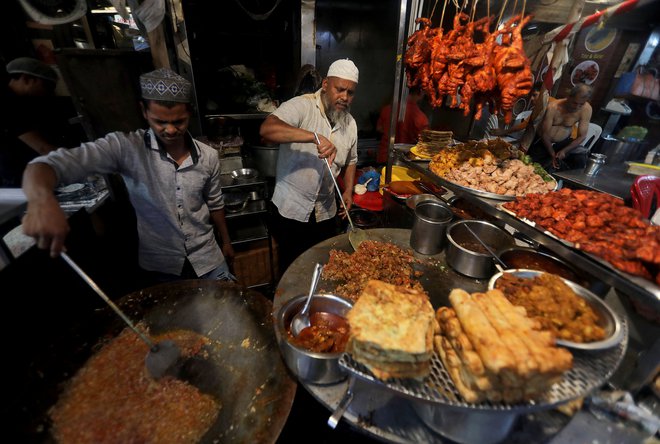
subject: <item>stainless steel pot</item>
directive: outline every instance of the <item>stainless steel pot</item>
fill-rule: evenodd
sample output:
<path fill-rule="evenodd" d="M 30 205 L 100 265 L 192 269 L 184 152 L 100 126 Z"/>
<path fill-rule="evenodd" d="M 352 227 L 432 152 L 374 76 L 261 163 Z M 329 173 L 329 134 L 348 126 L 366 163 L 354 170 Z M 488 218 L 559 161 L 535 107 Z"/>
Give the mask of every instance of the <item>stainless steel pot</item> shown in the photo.
<path fill-rule="evenodd" d="M 279 151 L 279 146 L 263 146 L 253 145 L 249 147 L 249 149 L 252 155 L 256 169 L 265 177 L 276 177 L 277 162 Z"/>
<path fill-rule="evenodd" d="M 339 364 L 339 359 L 343 353 L 322 353 L 312 352 L 293 345 L 288 339 L 288 332 L 293 316 L 303 308 L 307 295 L 301 295 L 289 300 L 280 308 L 275 316 L 275 332 L 285 363 L 294 374 L 303 381 L 318 384 L 334 384 L 348 377 L 345 371 Z M 326 294 L 314 294 L 310 304 L 310 314 L 317 312 L 323 312 L 335 314 L 344 317 L 352 307 L 351 303 L 338 296 Z"/>
<path fill-rule="evenodd" d="M 447 263 L 455 270 L 460 273 L 475 278 L 486 278 L 492 276 L 495 271 L 494 260 L 489 253 L 482 253 L 478 240 L 465 228 L 466 224 L 494 251 L 499 251 L 515 245 L 515 241 L 512 235 L 493 224 L 485 221 L 471 220 L 462 220 L 450 225 L 447 230 L 447 236 L 448 244 L 446 254 Z"/>
<path fill-rule="evenodd" d="M 642 160 L 650 148 L 649 143 L 642 141 L 629 141 L 610 136 L 603 137 L 603 142 L 598 152 L 607 156 L 605 163 L 609 165 L 613 165 L 620 164 L 626 161 Z"/>
<path fill-rule="evenodd" d="M 482 412 L 474 410 L 459 410 L 433 404 L 420 402 L 410 402 L 413 408 L 421 420 L 429 427 L 437 433 L 458 443 L 471 444 L 475 443 L 484 444 L 491 444 L 503 441 L 510 434 L 518 415 L 514 413 L 500 411 L 494 412 Z"/>

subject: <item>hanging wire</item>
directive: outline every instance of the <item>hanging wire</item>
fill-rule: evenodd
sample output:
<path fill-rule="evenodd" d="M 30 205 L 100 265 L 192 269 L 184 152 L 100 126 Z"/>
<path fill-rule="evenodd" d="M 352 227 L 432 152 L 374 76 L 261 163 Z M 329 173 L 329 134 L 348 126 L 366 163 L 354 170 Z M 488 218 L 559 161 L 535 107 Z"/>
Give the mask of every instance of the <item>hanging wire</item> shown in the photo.
<path fill-rule="evenodd" d="M 518 0 L 515 0 L 512 12 L 512 16 L 515 15 L 515 14 L 517 7 Z"/>
<path fill-rule="evenodd" d="M 526 0 L 523 0 L 523 5 L 521 15 L 522 18 L 524 18 L 525 11 L 526 7 Z"/>
<path fill-rule="evenodd" d="M 487 0 L 487 16 L 490 17 L 490 0 Z"/>

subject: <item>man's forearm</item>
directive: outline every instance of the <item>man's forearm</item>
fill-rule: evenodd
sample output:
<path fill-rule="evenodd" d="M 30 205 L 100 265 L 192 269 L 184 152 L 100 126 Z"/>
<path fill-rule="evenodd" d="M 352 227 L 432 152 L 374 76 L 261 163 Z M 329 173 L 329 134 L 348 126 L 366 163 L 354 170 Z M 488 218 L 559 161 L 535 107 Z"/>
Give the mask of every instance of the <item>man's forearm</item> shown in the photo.
<path fill-rule="evenodd" d="M 555 156 L 555 152 L 553 144 L 550 139 L 550 138 L 546 136 L 542 136 L 542 141 L 545 148 L 549 155 L 554 157 Z"/>
<path fill-rule="evenodd" d="M 301 143 L 316 143 L 315 137 L 313 132 L 304 129 L 291 126 L 274 116 L 269 116 L 260 128 L 260 135 L 265 139 L 271 142 L 278 143 L 292 143 L 296 142 Z"/>

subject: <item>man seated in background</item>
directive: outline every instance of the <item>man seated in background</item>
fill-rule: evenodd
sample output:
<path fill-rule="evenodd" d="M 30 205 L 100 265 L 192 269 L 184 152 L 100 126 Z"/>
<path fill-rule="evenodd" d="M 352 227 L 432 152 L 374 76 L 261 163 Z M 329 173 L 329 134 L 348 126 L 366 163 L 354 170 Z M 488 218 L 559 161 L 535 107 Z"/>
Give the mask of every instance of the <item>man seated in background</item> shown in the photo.
<path fill-rule="evenodd" d="M 6 69 L 9 76 L 9 81 L 3 95 L 0 120 L 2 126 L 0 131 L 0 187 L 20 187 L 23 172 L 28 162 L 40 155 L 46 154 L 57 147 L 48 140 L 44 133 L 46 122 L 51 117 L 44 114 L 45 105 L 41 99 L 46 97 L 53 96 L 58 77 L 54 69 L 39 60 L 27 57 L 22 57 L 12 60 L 7 64 Z"/>
<path fill-rule="evenodd" d="M 541 130 L 537 140 L 531 146 L 529 152 L 530 156 L 550 171 L 584 168 L 586 162 L 585 152 L 572 152 L 583 143 L 586 138 L 592 113 L 592 108 L 588 101 L 591 97 L 592 87 L 582 83 L 575 86 L 570 92 L 568 97 L 556 100 L 549 103 L 541 125 Z M 571 138 L 573 128 L 577 123 L 578 129 L 577 137 Z"/>
<path fill-rule="evenodd" d="M 421 131 L 429 127 L 429 119 L 419 107 L 418 104 L 425 94 L 418 88 L 413 88 L 409 90 L 407 99 L 405 115 L 403 122 L 397 122 L 397 128 L 395 136 L 395 143 L 408 143 L 415 144 Z M 379 116 L 376 127 L 376 131 L 381 135 L 377 156 L 377 163 L 386 163 L 388 158 L 389 138 L 392 104 L 387 104 L 382 109 Z"/>
<path fill-rule="evenodd" d="M 512 125 L 507 128 L 503 123 L 502 119 L 498 119 L 497 126 L 493 127 L 487 126 L 487 131 L 489 135 L 499 137 L 509 136 L 515 139 L 522 137 L 523 132 L 527 127 L 531 119 L 531 112 L 530 115 L 519 121 L 514 121 Z M 533 110 L 537 100 L 540 96 L 542 86 L 542 82 L 536 82 L 533 86 L 529 94 L 529 103 L 526 109 Z M 542 111 L 534 120 L 533 124 L 535 128 L 541 123 L 544 114 Z M 543 109 L 547 108 L 549 97 L 547 91 L 544 95 Z"/>

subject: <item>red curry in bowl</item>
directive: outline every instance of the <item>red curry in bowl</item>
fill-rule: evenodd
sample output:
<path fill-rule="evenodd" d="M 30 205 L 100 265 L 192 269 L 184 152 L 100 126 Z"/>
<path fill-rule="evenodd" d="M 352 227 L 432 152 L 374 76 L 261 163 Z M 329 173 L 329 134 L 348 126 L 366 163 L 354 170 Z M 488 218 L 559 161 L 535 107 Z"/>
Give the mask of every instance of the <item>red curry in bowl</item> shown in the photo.
<path fill-rule="evenodd" d="M 293 336 L 290 330 L 290 324 L 287 330 L 288 338 L 290 342 L 298 347 L 314 352 L 323 353 L 339 353 L 344 351 L 348 340 L 350 327 L 346 319 L 338 315 L 327 312 L 315 312 L 310 314 L 310 327 L 303 329 L 297 337 Z"/>

